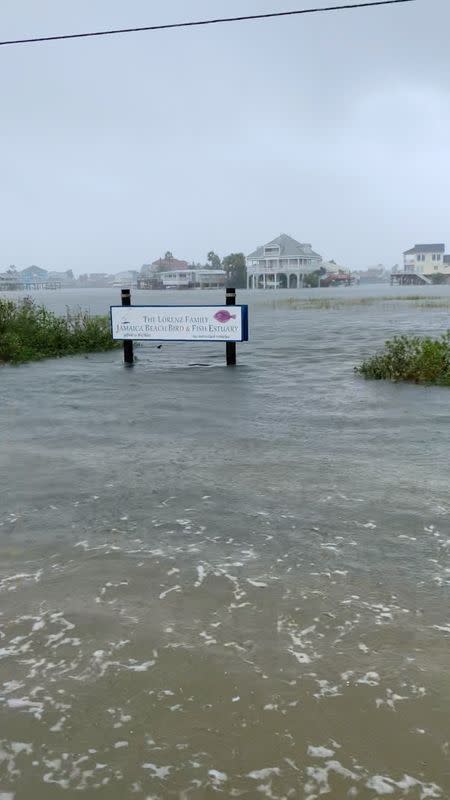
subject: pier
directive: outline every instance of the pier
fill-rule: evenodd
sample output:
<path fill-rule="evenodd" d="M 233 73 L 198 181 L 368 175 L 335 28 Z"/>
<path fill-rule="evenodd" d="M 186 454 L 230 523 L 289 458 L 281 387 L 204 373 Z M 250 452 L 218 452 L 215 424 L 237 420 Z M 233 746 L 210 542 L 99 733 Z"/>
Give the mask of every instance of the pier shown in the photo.
<path fill-rule="evenodd" d="M 60 290 L 62 286 L 61 282 L 55 281 L 34 282 L 28 283 L 22 283 L 12 279 L 0 279 L 0 291 L 27 291 L 50 290 Z"/>

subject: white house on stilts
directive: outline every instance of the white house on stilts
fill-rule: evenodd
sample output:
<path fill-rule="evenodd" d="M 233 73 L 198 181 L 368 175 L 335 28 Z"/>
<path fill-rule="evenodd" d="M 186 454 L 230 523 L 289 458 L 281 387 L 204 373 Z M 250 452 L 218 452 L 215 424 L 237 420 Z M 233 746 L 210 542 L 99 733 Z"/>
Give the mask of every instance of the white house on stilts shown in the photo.
<path fill-rule="evenodd" d="M 313 251 L 311 245 L 298 242 L 288 235 L 283 234 L 271 242 L 259 248 L 247 257 L 247 289 L 297 289 L 303 286 L 304 276 L 320 269 L 322 262 L 322 257 L 317 253 Z"/>

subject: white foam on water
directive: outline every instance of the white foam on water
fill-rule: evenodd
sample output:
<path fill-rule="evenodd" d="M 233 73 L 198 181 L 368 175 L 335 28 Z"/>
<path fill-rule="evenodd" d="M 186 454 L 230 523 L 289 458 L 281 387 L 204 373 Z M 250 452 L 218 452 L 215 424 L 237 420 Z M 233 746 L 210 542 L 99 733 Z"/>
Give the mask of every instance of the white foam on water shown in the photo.
<path fill-rule="evenodd" d="M 204 631 L 199 634 L 200 638 L 204 639 L 206 645 L 208 646 L 212 645 L 217 644 L 217 640 L 213 637 L 209 635 L 206 631 Z"/>
<path fill-rule="evenodd" d="M 297 652 L 292 649 L 289 649 L 288 652 L 290 652 L 296 659 L 300 664 L 310 664 L 311 662 L 311 658 L 305 653 L 301 653 Z"/>
<path fill-rule="evenodd" d="M 50 728 L 50 732 L 61 732 L 63 729 L 64 724 L 67 718 L 63 717 L 60 720 Z"/>
<path fill-rule="evenodd" d="M 327 680 L 317 680 L 316 683 L 318 684 L 320 691 L 314 694 L 314 697 L 318 699 L 326 697 L 335 697 L 343 695 L 340 690 L 340 687 L 336 685 L 334 686 Z"/>
<path fill-rule="evenodd" d="M 388 783 L 386 779 L 381 776 L 377 775 L 371 778 L 366 784 L 367 788 L 371 789 L 377 792 L 378 795 L 386 795 L 394 793 L 395 788 L 391 782 Z"/>
<path fill-rule="evenodd" d="M 31 743 L 15 742 L 11 742 L 10 745 L 11 749 L 15 755 L 22 754 L 20 753 L 25 753 L 30 756 L 33 752 L 33 746 Z"/>
<path fill-rule="evenodd" d="M 280 769 L 276 767 L 271 767 L 265 768 L 259 770 L 255 770 L 247 774 L 249 775 L 246 776 L 254 780 L 265 780 L 273 775 L 278 776 L 281 774 Z"/>
<path fill-rule="evenodd" d="M 397 702 L 404 701 L 410 699 L 409 697 L 396 694 L 392 689 L 388 688 L 386 691 L 386 699 L 380 698 L 376 699 L 376 707 L 380 708 L 385 705 L 395 711 Z"/>
<path fill-rule="evenodd" d="M 442 788 L 433 783 L 426 783 L 408 775 L 404 775 L 403 779 L 396 781 L 388 776 L 375 775 L 368 780 L 366 784 L 367 787 L 376 791 L 380 795 L 393 795 L 396 789 L 401 789 L 405 796 L 410 795 L 410 790 L 418 790 L 420 799 L 423 800 L 443 798 Z"/>
<path fill-rule="evenodd" d="M 268 584 L 263 582 L 250 579 L 247 579 L 247 583 L 248 583 L 254 587 L 259 588 L 268 588 Z"/>
<path fill-rule="evenodd" d="M 204 566 L 202 565 L 198 565 L 197 568 L 198 579 L 195 584 L 195 587 L 198 588 L 201 586 L 205 579 L 207 573 Z"/>
<path fill-rule="evenodd" d="M 304 787 L 307 794 L 306 800 L 312 800 L 319 795 L 331 793 L 331 789 L 329 781 L 330 773 L 337 774 L 343 778 L 357 782 L 361 780 L 361 776 L 354 772 L 346 768 L 337 760 L 326 761 L 324 767 L 307 767 L 306 772 L 309 779 L 308 783 Z"/>
<path fill-rule="evenodd" d="M 178 593 L 182 591 L 181 586 L 177 585 L 163 592 L 159 595 L 159 599 L 161 600 L 165 599 L 168 595 L 174 592 Z"/>
<path fill-rule="evenodd" d="M 21 583 L 26 583 L 32 581 L 36 583 L 41 581 L 43 570 L 39 569 L 34 573 L 18 573 L 14 575 L 3 578 L 0 581 L 0 592 L 3 588 L 7 591 L 16 591 L 19 587 Z"/>
<path fill-rule="evenodd" d="M 432 626 L 434 630 L 436 630 L 440 632 L 449 633 L 450 633 L 450 624 L 448 625 L 442 626 L 436 625 Z"/>
<path fill-rule="evenodd" d="M 170 773 L 173 768 L 172 766 L 168 766 L 158 767 L 157 765 L 150 763 L 146 763 L 142 765 L 143 769 L 152 771 L 155 777 L 159 778 L 160 780 L 164 780 L 169 777 Z"/>
<path fill-rule="evenodd" d="M 228 781 L 228 777 L 226 773 L 213 769 L 208 771 L 209 776 L 212 780 L 213 785 L 218 786 Z"/>
<path fill-rule="evenodd" d="M 319 746 L 317 747 L 313 746 L 309 746 L 307 752 L 309 756 L 316 758 L 331 758 L 335 753 L 335 751 L 323 746 Z"/>
<path fill-rule="evenodd" d="M 23 711 L 29 713 L 39 720 L 41 719 L 44 711 L 44 706 L 42 702 L 38 702 L 32 701 L 27 698 L 11 698 L 6 700 L 6 704 L 10 709 L 14 709 Z"/>
<path fill-rule="evenodd" d="M 380 677 L 378 673 L 372 671 L 367 673 L 363 677 L 359 679 L 356 683 L 360 685 L 378 686 L 380 682 Z"/>

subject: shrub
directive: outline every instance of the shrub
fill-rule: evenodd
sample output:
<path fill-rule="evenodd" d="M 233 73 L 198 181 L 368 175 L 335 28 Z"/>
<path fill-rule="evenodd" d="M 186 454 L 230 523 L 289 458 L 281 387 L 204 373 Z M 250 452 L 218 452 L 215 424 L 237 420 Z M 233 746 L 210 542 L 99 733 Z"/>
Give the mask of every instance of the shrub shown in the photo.
<path fill-rule="evenodd" d="M 357 373 L 369 379 L 381 380 L 404 381 L 425 384 L 432 384 L 444 386 L 450 386 L 450 331 L 438 339 L 427 337 L 399 336 L 387 342 L 383 351 L 368 359 L 355 369 Z"/>
<path fill-rule="evenodd" d="M 42 306 L 38 306 L 29 298 L 16 302 L 0 298 L 0 363 L 18 363 L 52 357 L 59 357 L 84 353 L 111 350 L 119 344 L 112 339 L 108 317 L 94 316 L 80 310 L 75 312 L 67 311 L 66 316 L 59 316 Z"/>

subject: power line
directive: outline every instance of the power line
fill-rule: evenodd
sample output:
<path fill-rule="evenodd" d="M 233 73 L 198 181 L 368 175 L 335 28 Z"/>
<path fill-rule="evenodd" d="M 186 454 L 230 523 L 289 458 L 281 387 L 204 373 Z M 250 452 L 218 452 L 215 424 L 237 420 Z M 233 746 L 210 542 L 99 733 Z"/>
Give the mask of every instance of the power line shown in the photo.
<path fill-rule="evenodd" d="M 69 34 L 0 41 L 0 46 L 39 43 L 66 40 L 108 36 L 141 32 L 160 31 L 174 29 L 214 25 L 228 23 L 271 19 L 275 18 L 290 17 L 308 14 L 366 8 L 414 2 L 417 0 L 372 0 L 371 2 L 357 3 L 335 6 L 311 8 L 307 9 L 243 16 L 176 23 L 129 28 L 107 30 Z"/>

